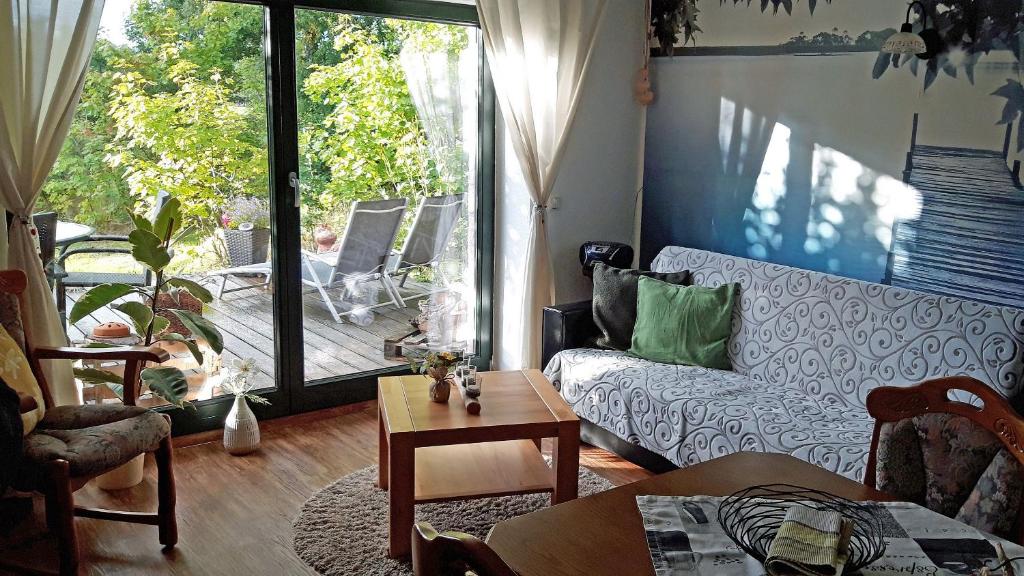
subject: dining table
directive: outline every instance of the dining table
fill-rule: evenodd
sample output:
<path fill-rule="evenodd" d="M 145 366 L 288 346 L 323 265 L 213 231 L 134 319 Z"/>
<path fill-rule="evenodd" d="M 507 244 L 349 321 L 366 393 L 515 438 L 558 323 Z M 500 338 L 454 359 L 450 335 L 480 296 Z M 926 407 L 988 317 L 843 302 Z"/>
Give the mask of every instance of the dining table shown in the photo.
<path fill-rule="evenodd" d="M 754 485 L 787 484 L 811 488 L 856 501 L 893 501 L 887 494 L 835 473 L 788 455 L 747 452 L 740 452 L 714 459 L 497 523 L 486 541 L 519 576 L 656 576 L 636 498 L 641 495 L 690 496 L 727 496 Z"/>

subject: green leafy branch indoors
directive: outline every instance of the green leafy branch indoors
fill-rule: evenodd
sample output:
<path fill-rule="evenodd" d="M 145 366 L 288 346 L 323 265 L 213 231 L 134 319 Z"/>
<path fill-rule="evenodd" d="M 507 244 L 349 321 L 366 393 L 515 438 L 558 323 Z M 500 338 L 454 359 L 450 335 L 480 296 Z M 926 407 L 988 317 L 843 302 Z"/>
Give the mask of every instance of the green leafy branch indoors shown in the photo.
<path fill-rule="evenodd" d="M 69 321 L 76 323 L 102 307 L 110 305 L 122 298 L 135 296 L 111 307 L 128 316 L 147 347 L 159 341 L 184 344 L 201 366 L 204 358 L 198 343 L 201 338 L 217 355 L 223 351 L 223 338 L 216 326 L 199 314 L 187 310 L 169 309 L 191 333 L 188 337 L 169 331 L 170 322 L 159 314 L 158 304 L 161 295 L 166 295 L 177 303 L 184 291 L 205 304 L 213 299 L 209 291 L 194 281 L 179 277 L 165 277 L 165 270 L 173 256 L 173 246 L 192 234 L 194 228 L 181 229 L 182 214 L 180 201 L 172 197 L 164 205 L 153 222 L 140 215 L 131 214 L 135 229 L 128 236 L 133 259 L 153 272 L 155 280 L 152 286 L 133 286 L 121 283 L 107 283 L 93 287 L 76 302 L 71 311 Z M 184 407 L 189 387 L 185 374 L 179 368 L 168 366 L 143 368 L 139 377 L 151 392 L 177 407 Z M 119 395 L 123 394 L 120 376 L 105 370 L 89 368 L 76 369 L 76 376 L 86 382 L 109 385 Z"/>

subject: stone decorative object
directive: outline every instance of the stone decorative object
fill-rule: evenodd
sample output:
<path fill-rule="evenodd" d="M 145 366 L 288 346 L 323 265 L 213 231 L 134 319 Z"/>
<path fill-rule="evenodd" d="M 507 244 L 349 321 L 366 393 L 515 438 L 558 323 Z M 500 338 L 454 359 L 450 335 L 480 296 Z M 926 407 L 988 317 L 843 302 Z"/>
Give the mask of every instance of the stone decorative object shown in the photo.
<path fill-rule="evenodd" d="M 244 395 L 236 395 L 234 403 L 225 421 L 223 443 L 226 450 L 233 455 L 242 455 L 251 453 L 259 447 L 260 441 L 259 423 L 255 415 L 250 408 Z"/>

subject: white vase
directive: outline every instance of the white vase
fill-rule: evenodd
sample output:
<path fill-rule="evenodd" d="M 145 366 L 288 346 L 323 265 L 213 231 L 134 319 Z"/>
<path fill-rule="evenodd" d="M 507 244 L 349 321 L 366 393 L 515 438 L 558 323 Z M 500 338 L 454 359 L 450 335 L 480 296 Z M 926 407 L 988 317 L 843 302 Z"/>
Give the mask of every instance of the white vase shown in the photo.
<path fill-rule="evenodd" d="M 226 450 L 233 455 L 243 455 L 253 452 L 258 448 L 260 441 L 259 423 L 244 397 L 240 395 L 235 397 L 233 406 L 226 418 L 224 429 L 223 443 Z"/>

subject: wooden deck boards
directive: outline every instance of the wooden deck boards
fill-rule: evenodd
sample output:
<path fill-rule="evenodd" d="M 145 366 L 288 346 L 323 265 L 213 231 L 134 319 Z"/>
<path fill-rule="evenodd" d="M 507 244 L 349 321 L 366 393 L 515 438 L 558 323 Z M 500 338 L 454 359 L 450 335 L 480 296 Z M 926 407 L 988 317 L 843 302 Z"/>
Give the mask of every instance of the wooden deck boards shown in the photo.
<path fill-rule="evenodd" d="M 997 151 L 918 145 L 911 150 L 911 169 L 907 182 L 921 195 L 921 209 L 916 218 L 898 222 L 894 228 L 889 276 L 892 285 L 944 295 L 968 298 L 998 305 L 1024 307 L 1024 267 L 1020 266 L 1019 255 L 1024 247 L 1024 194 L 1007 165 L 1003 153 Z"/>
<path fill-rule="evenodd" d="M 305 380 L 311 380 L 356 374 L 361 372 L 405 365 L 402 361 L 387 360 L 383 356 L 383 338 L 405 335 L 413 330 L 410 322 L 418 313 L 417 299 L 411 299 L 402 310 L 389 306 L 374 309 L 372 322 L 365 326 L 355 324 L 343 317 L 343 323 L 334 322 L 318 294 L 314 292 L 303 296 L 303 343 Z M 254 288 L 228 293 L 204 307 L 204 316 L 215 324 L 223 334 L 225 344 L 222 365 L 227 366 L 236 358 L 252 358 L 261 372 L 258 378 L 260 388 L 274 387 L 274 332 L 272 294 L 263 288 Z M 74 325 L 68 325 L 68 335 L 73 342 L 83 340 L 95 325 L 111 321 L 127 321 L 119 313 L 105 307 Z M 216 388 L 204 388 L 204 378 L 196 378 L 190 398 L 203 399 L 219 392 Z M 229 278 L 227 288 L 236 288 L 255 283 L 256 279 Z M 69 311 L 83 291 L 69 291 L 67 305 Z M 410 290 L 417 290 L 419 286 L 411 285 Z"/>

